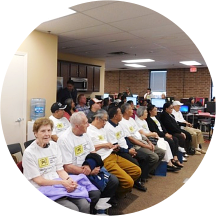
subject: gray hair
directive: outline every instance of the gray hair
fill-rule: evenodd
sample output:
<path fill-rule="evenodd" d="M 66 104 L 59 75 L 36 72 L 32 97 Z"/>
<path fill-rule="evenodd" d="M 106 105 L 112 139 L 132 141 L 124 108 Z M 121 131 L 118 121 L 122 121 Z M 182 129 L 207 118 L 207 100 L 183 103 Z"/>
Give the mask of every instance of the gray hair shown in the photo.
<path fill-rule="evenodd" d="M 137 109 L 136 113 L 138 117 L 144 116 L 143 115 L 145 110 L 147 110 L 145 106 L 141 106 Z"/>
<path fill-rule="evenodd" d="M 100 111 L 99 109 L 93 117 L 94 120 L 96 117 L 97 117 L 101 119 L 105 116 L 109 117 L 108 116 L 108 114 L 106 110 L 102 109 L 100 109 Z"/>
<path fill-rule="evenodd" d="M 127 110 L 132 106 L 128 103 L 124 103 L 123 105 L 122 103 L 121 110 L 121 111 L 123 115 L 126 111 Z"/>
<path fill-rule="evenodd" d="M 79 111 L 79 112 L 72 113 L 74 114 L 72 116 L 71 114 L 70 121 L 72 128 L 76 126 L 74 125 L 81 125 L 82 124 L 84 119 L 86 116 L 84 112 L 83 111 Z"/>

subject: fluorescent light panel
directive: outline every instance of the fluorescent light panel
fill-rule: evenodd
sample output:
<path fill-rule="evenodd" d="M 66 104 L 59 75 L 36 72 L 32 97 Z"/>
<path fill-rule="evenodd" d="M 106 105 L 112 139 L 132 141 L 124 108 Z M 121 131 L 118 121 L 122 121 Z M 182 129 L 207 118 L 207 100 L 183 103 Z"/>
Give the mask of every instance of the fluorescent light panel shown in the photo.
<path fill-rule="evenodd" d="M 201 65 L 201 63 L 194 61 L 182 61 L 179 63 L 190 66 Z"/>
<path fill-rule="evenodd" d="M 156 60 L 148 59 L 135 59 L 133 60 L 122 60 L 122 62 L 129 63 L 138 63 L 149 62 L 153 62 Z"/>
<path fill-rule="evenodd" d="M 75 13 L 77 12 L 68 8 L 66 8 L 56 13 L 49 17 L 45 20 L 42 22 L 46 22 L 56 19 L 60 19 L 58 18 L 64 17 Z"/>
<path fill-rule="evenodd" d="M 147 66 L 136 64 L 125 64 L 125 66 L 133 67 L 136 68 L 140 68 L 145 67 Z"/>

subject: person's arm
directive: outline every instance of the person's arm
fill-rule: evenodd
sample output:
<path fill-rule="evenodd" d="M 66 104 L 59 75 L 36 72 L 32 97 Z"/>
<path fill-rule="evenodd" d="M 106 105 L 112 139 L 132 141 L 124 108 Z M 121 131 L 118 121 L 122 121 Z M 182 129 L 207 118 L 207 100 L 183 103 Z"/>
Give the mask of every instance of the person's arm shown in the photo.
<path fill-rule="evenodd" d="M 40 186 L 47 186 L 58 185 L 62 185 L 66 188 L 67 192 L 71 192 L 75 190 L 77 187 L 78 186 L 77 183 L 72 180 L 65 171 L 61 171 L 66 173 L 64 175 L 63 173 L 64 179 L 60 180 L 53 180 L 45 179 L 44 177 L 40 176 L 33 178 L 32 180 Z M 58 174 L 58 171 L 57 172 Z"/>
<path fill-rule="evenodd" d="M 67 173 L 72 173 L 77 175 L 80 174 L 90 175 L 91 171 L 90 167 L 87 165 L 81 166 L 81 167 L 71 164 L 66 164 L 65 163 L 64 168 Z"/>
<path fill-rule="evenodd" d="M 99 149 L 106 148 L 110 149 L 114 148 L 114 145 L 110 143 L 101 143 L 103 144 L 98 144 L 94 145 L 96 151 L 101 150 Z"/>
<path fill-rule="evenodd" d="M 131 141 L 129 142 L 131 142 L 135 145 L 142 146 L 140 147 L 146 148 L 152 150 L 152 147 L 150 145 L 146 144 L 145 144 L 142 142 L 131 136 L 127 138 Z"/>

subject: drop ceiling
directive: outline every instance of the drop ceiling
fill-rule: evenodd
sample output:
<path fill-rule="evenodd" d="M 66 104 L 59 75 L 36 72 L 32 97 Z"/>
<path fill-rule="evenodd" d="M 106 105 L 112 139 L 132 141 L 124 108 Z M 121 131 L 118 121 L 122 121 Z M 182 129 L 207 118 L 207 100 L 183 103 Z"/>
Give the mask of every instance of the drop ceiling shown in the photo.
<path fill-rule="evenodd" d="M 154 59 L 155 62 L 142 63 L 147 67 L 144 69 L 158 69 L 181 68 L 188 68 L 191 66 L 186 66 L 178 62 L 194 60 L 202 64 L 200 67 L 207 67 L 207 66 L 201 54 L 193 42 L 180 28 L 167 18 L 154 11 L 139 5 L 124 2 L 106 1 L 98 1 L 81 4 L 70 8 L 77 13 L 46 22 L 44 22 L 35 29 L 42 32 L 49 32 L 58 36 L 58 52 L 93 58 L 105 61 L 105 65 L 106 71 L 118 70 L 122 68 L 135 70 L 133 68 L 125 66 L 122 60 L 135 59 Z"/>

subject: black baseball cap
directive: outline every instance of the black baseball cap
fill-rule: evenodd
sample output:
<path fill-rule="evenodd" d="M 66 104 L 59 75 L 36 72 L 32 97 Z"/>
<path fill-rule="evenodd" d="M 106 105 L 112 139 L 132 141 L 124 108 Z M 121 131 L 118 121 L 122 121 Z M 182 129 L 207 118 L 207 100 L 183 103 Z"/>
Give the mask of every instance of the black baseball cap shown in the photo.
<path fill-rule="evenodd" d="M 54 113 L 56 113 L 54 112 L 60 109 L 64 110 L 67 106 L 68 105 L 63 105 L 59 102 L 54 103 L 51 107 L 51 112 Z"/>

